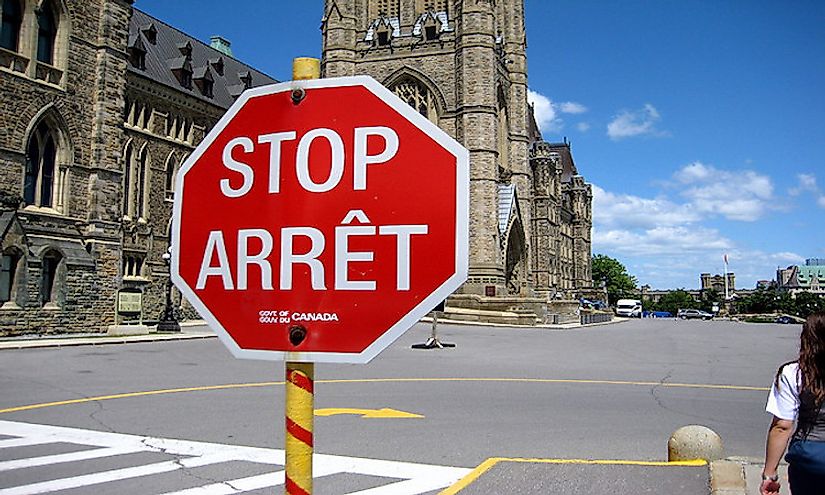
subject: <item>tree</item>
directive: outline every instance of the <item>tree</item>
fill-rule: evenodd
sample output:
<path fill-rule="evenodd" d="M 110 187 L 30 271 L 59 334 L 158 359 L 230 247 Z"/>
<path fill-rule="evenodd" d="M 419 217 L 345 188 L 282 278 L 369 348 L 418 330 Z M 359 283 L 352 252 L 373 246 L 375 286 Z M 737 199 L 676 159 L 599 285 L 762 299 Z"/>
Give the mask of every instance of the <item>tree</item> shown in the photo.
<path fill-rule="evenodd" d="M 674 316 L 676 316 L 679 309 L 691 309 L 696 308 L 697 302 L 690 293 L 683 289 L 680 289 L 668 292 L 661 297 L 656 306 L 657 310 L 670 312 Z"/>
<path fill-rule="evenodd" d="M 598 286 L 604 283 L 608 294 L 608 303 L 614 305 L 619 299 L 629 296 L 635 296 L 637 283 L 636 278 L 629 274 L 623 264 L 617 260 L 605 255 L 597 254 L 592 257 L 592 277 L 595 285 Z"/>

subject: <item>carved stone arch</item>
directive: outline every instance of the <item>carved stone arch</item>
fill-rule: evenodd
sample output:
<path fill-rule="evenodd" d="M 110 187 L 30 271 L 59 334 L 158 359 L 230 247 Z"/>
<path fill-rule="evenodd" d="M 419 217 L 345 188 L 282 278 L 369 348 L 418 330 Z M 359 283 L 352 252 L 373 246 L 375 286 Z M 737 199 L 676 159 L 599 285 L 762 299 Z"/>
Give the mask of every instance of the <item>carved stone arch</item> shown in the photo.
<path fill-rule="evenodd" d="M 529 271 L 527 251 L 527 241 L 518 199 L 514 189 L 513 191 L 512 202 L 508 207 L 506 227 L 501 237 L 503 262 L 505 269 L 505 284 L 510 295 L 524 295 L 528 282 Z"/>
<path fill-rule="evenodd" d="M 4 309 L 18 309 L 26 305 L 27 297 L 28 261 L 32 255 L 25 230 L 16 211 L 0 214 L 0 255 L 3 259 L 0 263 L 0 306 Z"/>
<path fill-rule="evenodd" d="M 433 105 L 432 109 L 435 115 L 425 115 L 432 121 L 436 123 L 445 112 L 447 107 L 445 98 L 438 86 L 432 79 L 422 72 L 414 68 L 408 66 L 404 66 L 394 72 L 384 79 L 383 84 L 386 87 L 395 92 L 399 85 L 407 81 L 411 81 L 421 85 L 427 92 Z"/>
<path fill-rule="evenodd" d="M 61 112 L 57 105 L 54 101 L 41 106 L 26 119 L 25 112 L 23 118 L 19 121 L 27 123 L 21 137 L 21 147 L 25 150 L 26 145 L 33 132 L 43 120 L 60 135 L 57 136 L 60 141 L 58 144 L 62 153 L 61 158 L 64 158 L 63 163 L 67 165 L 77 161 L 76 152 L 75 148 L 70 137 L 73 129 L 64 117 L 65 112 Z"/>
<path fill-rule="evenodd" d="M 57 245 L 46 244 L 38 249 L 36 255 L 41 264 L 39 285 L 40 303 L 47 307 L 60 307 L 65 299 L 67 268 L 67 253 Z"/>
<path fill-rule="evenodd" d="M 50 208 L 58 213 L 69 214 L 67 200 L 70 176 L 69 169 L 73 161 L 73 148 L 66 121 L 53 103 L 41 107 L 28 122 L 22 147 L 26 156 L 23 181 L 23 195 L 25 203 L 30 206 Z"/>

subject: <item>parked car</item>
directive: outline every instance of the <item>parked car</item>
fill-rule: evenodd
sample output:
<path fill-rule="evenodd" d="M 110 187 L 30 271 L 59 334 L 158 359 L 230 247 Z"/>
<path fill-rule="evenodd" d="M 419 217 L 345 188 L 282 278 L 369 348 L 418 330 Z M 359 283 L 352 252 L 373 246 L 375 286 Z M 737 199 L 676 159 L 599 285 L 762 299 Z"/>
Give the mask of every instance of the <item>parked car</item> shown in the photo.
<path fill-rule="evenodd" d="M 677 317 L 681 319 L 696 319 L 709 320 L 713 318 L 713 314 L 701 310 L 695 309 L 680 309 L 677 314 Z"/>
<path fill-rule="evenodd" d="M 789 316 L 785 315 L 782 315 L 776 318 L 775 323 L 784 324 L 793 324 L 798 322 L 793 318 Z"/>
<path fill-rule="evenodd" d="M 643 309 L 641 300 L 629 299 L 619 299 L 617 303 L 615 312 L 617 316 L 641 318 Z"/>

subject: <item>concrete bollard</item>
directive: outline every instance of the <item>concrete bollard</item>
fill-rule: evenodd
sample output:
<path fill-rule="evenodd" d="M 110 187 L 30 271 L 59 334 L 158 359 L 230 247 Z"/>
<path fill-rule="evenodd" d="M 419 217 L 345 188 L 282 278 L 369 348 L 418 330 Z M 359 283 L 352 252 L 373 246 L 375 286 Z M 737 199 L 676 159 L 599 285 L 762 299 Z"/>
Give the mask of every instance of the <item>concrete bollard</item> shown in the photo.
<path fill-rule="evenodd" d="M 704 426 L 696 425 L 689 425 L 677 429 L 671 436 L 668 441 L 668 461 L 682 461 L 699 459 L 703 459 L 709 462 L 723 457 L 723 443 L 721 437 L 712 430 Z"/>

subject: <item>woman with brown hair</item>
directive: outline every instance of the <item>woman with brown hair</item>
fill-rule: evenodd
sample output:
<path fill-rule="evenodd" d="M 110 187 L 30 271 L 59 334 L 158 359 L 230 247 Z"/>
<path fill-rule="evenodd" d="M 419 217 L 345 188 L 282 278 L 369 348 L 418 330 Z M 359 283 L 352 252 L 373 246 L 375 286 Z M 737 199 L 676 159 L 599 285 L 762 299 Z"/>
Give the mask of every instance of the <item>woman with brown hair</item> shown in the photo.
<path fill-rule="evenodd" d="M 825 491 L 825 411 L 822 407 L 825 400 L 825 313 L 816 313 L 809 316 L 803 325 L 800 341 L 799 359 L 785 364 L 779 368 L 769 395 L 766 410 L 774 416 L 767 434 L 765 463 L 760 490 L 761 495 L 778 495 L 780 486 L 777 470 L 781 458 L 787 446 L 788 478 L 793 495 L 822 495 Z M 796 420 L 796 430 L 792 429 Z"/>

